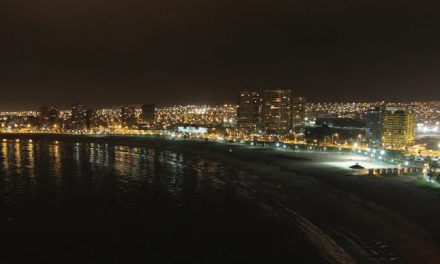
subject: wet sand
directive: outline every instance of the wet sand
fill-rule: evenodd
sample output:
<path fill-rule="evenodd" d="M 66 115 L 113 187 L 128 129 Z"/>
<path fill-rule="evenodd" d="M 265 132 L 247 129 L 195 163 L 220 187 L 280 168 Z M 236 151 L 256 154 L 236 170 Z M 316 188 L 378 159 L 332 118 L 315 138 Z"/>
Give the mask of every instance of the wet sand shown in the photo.
<path fill-rule="evenodd" d="M 78 142 L 93 142 L 134 146 L 148 146 L 172 150 L 200 156 L 220 161 L 230 167 L 249 172 L 253 179 L 235 179 L 238 185 L 256 193 L 270 210 L 284 217 L 294 225 L 306 226 L 297 218 L 291 219 L 292 215 L 297 214 L 309 223 L 318 228 L 330 239 L 334 241 L 359 263 L 440 263 L 440 214 L 438 210 L 440 203 L 440 192 L 436 189 L 419 186 L 415 177 L 405 176 L 386 177 L 356 176 L 350 175 L 350 170 L 331 165 L 332 158 L 326 154 L 282 151 L 268 148 L 255 148 L 232 144 L 178 140 L 166 140 L 148 137 L 105 136 L 101 137 L 48 135 L 2 135 L 3 137 L 12 138 L 51 140 L 64 140 Z M 327 256 L 331 262 L 339 262 L 328 251 Z M 305 233 L 310 232 L 310 228 L 304 228 Z M 334 249 L 330 247 L 325 249 L 330 251 Z M 314 245 L 320 247 L 319 243 Z"/>

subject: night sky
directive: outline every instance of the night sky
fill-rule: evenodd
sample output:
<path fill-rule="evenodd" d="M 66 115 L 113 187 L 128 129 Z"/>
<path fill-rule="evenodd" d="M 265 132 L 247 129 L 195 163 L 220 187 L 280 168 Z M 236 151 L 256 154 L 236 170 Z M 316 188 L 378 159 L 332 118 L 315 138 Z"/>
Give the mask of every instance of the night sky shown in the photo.
<path fill-rule="evenodd" d="M 286 88 L 315 101 L 418 100 L 439 100 L 440 72 L 440 5 L 432 1 L 299 0 L 295 1 L 269 0 L 230 1 L 205 0 L 0 0 L 0 110 L 17 109 L 32 109 L 41 104 L 69 105 L 74 102 L 81 102 L 92 107 L 119 104 L 155 103 L 161 105 L 195 103 L 235 103 L 235 92 L 240 90 Z"/>

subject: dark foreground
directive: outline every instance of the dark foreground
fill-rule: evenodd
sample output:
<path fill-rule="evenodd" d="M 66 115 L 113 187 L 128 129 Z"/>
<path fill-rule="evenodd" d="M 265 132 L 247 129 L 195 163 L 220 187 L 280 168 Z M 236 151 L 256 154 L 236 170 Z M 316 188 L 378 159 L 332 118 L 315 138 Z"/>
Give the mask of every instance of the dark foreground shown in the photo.
<path fill-rule="evenodd" d="M 86 260 L 104 258 L 114 262 L 136 254 L 146 259 L 158 256 L 166 262 L 229 262 L 318 263 L 325 261 L 336 263 L 365 263 L 440 263 L 440 215 L 438 211 L 440 196 L 438 189 L 418 185 L 415 177 L 393 177 L 381 178 L 349 176 L 346 170 L 322 164 L 336 154 L 299 153 L 276 150 L 252 148 L 208 142 L 177 141 L 135 137 L 89 137 L 20 135 L 22 141 L 34 138 L 34 143 L 41 140 L 47 144 L 55 140 L 67 146 L 79 143 L 86 149 L 99 149 L 106 146 L 123 145 L 135 153 L 122 158 L 95 162 L 86 150 L 81 156 L 88 160 L 80 171 L 54 166 L 67 174 L 68 183 L 59 178 L 51 188 L 70 195 L 59 201 L 55 199 L 57 192 L 52 190 L 52 196 L 46 197 L 49 203 L 37 207 L 47 208 L 39 222 L 49 221 L 52 237 L 39 230 L 40 236 L 51 241 L 48 248 L 55 247 L 60 256 L 82 256 Z M 22 242 L 19 237 L 29 238 L 28 232 L 14 231 L 15 219 L 8 222 L 10 235 L 16 239 L 14 244 L 9 243 L 9 249 L 19 250 Z M 154 149 L 158 162 L 138 161 L 136 151 L 143 148 Z M 38 240 L 24 247 L 34 254 L 53 254 Z M 61 228 L 59 233 L 52 233 L 56 223 L 79 227 L 79 231 Z M 39 218 L 30 214 L 16 218 L 27 219 L 26 224 L 18 225 L 18 230 Z M 9 186 L 23 190 L 33 185 L 29 183 L 13 184 L 8 180 Z M 159 177 L 138 177 L 156 171 L 151 175 L 156 175 L 159 168 Z M 44 195 L 51 194 L 50 190 L 37 189 Z M 141 210 L 149 204 L 156 204 L 151 209 Z M 18 210 L 18 205 L 8 206 L 9 210 Z M 163 163 L 168 169 L 152 166 Z M 19 195 L 11 201 L 23 202 Z M 52 182 L 42 177 L 39 182 L 44 183 Z M 35 244 L 41 245 L 45 250 L 35 248 Z M 114 162 L 122 166 L 108 166 Z M 16 135 L 5 135 L 14 140 Z M 64 237 L 62 231 L 72 235 Z M 181 157 L 190 163 L 181 162 Z M 92 219 L 85 217 L 92 214 Z"/>
<path fill-rule="evenodd" d="M 235 263 L 261 262 L 270 263 L 325 263 L 323 256 L 295 226 L 262 206 L 257 195 L 239 184 L 239 178 L 244 182 L 255 180 L 253 175 L 211 158 L 168 147 L 157 141 L 145 142 L 139 146 L 122 146 L 132 144 L 130 140 L 117 139 L 105 140 L 113 145 L 99 141 L 89 142 L 72 138 L 57 139 L 37 136 L 31 140 L 12 138 L 0 141 L 0 230 L 1 263 Z"/>

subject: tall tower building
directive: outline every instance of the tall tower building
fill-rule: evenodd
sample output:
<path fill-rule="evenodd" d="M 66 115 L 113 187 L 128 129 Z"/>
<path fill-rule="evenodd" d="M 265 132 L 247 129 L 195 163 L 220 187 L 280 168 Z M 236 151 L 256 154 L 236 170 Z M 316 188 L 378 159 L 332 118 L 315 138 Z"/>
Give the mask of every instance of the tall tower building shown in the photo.
<path fill-rule="evenodd" d="M 262 93 L 262 125 L 263 131 L 267 134 L 285 135 L 289 133 L 291 128 L 291 117 L 292 113 L 291 108 L 291 90 L 264 90 Z"/>
<path fill-rule="evenodd" d="M 369 110 L 365 112 L 366 126 L 366 138 L 368 142 L 374 145 L 379 145 L 381 142 L 382 132 L 384 117 L 384 108 L 382 107 L 376 107 L 374 108 Z"/>
<path fill-rule="evenodd" d="M 92 110 L 93 109 L 88 109 L 85 113 L 86 126 L 88 130 L 90 130 L 97 126 L 96 121 L 96 111 Z"/>
<path fill-rule="evenodd" d="M 56 126 L 59 126 L 59 111 L 54 107 L 49 107 L 43 106 L 39 108 L 38 115 L 39 120 L 40 128 L 46 129 L 50 129 L 51 130 L 56 128 Z"/>
<path fill-rule="evenodd" d="M 414 144 L 415 140 L 415 131 L 416 123 L 414 114 L 398 108 L 386 108 L 383 119 L 382 134 L 382 144 L 386 147 L 393 147 L 397 148 L 410 146 Z"/>
<path fill-rule="evenodd" d="M 237 127 L 240 131 L 245 132 L 257 132 L 260 130 L 261 120 L 261 97 L 259 92 L 251 91 L 243 91 L 238 93 L 237 100 Z"/>
<path fill-rule="evenodd" d="M 82 104 L 77 103 L 72 106 L 71 115 L 70 125 L 72 129 L 77 130 L 84 130 L 86 127 L 86 113 L 84 109 Z"/>
<path fill-rule="evenodd" d="M 299 135 L 303 135 L 304 134 L 305 126 L 305 120 L 306 114 L 305 110 L 306 102 L 306 98 L 304 97 L 292 97 L 292 130 L 295 134 Z"/>
<path fill-rule="evenodd" d="M 121 109 L 121 121 L 123 126 L 126 127 L 133 128 L 133 126 L 135 126 L 137 122 L 136 121 L 136 117 L 135 110 L 133 107 L 127 106 L 123 106 Z"/>

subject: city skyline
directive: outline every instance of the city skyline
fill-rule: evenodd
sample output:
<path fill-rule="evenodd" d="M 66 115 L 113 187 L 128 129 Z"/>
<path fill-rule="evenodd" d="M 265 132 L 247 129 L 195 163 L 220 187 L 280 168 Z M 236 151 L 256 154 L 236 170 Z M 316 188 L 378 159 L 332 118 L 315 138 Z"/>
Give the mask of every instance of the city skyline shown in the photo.
<path fill-rule="evenodd" d="M 0 113 L 27 112 L 37 112 L 40 107 L 55 107 L 60 110 L 67 111 L 71 109 L 76 104 L 80 104 L 84 107 L 90 109 L 108 109 L 119 108 L 123 106 L 128 106 L 141 108 L 144 104 L 152 104 L 160 108 L 187 106 L 210 106 L 237 105 L 237 101 L 236 98 L 238 93 L 243 92 L 248 92 L 269 90 L 273 89 L 254 90 L 251 89 L 247 90 L 241 90 L 234 95 L 232 100 L 226 102 L 212 103 L 202 101 L 199 103 L 182 103 L 174 102 L 160 104 L 152 101 L 144 101 L 137 99 L 130 103 L 125 103 L 122 101 L 111 103 L 105 103 L 93 104 L 85 103 L 87 99 L 76 101 L 69 101 L 65 103 L 51 103 L 48 101 L 38 105 L 31 105 L 27 107 L 20 106 L 10 107 L 4 106 L 7 104 L 0 105 Z M 393 105 L 398 104 L 408 105 L 415 104 L 421 104 L 440 103 L 440 100 L 364 100 L 362 99 L 358 100 L 336 101 L 315 100 L 311 100 L 301 94 L 296 94 L 293 90 L 292 92 L 295 97 L 307 98 L 306 104 L 313 105 L 347 105 L 354 104 L 359 105 L 366 104 L 370 105 L 389 104 Z M 279 89 L 282 90 L 289 90 L 287 89 Z"/>
<path fill-rule="evenodd" d="M 354 0 L 72 0 L 0 0 L 0 215 L 2 259 L 5 263 L 106 263 L 319 263 L 345 264 L 366 263 L 440 263 L 440 214 L 436 212 L 440 204 L 440 41 L 440 1 Z"/>

